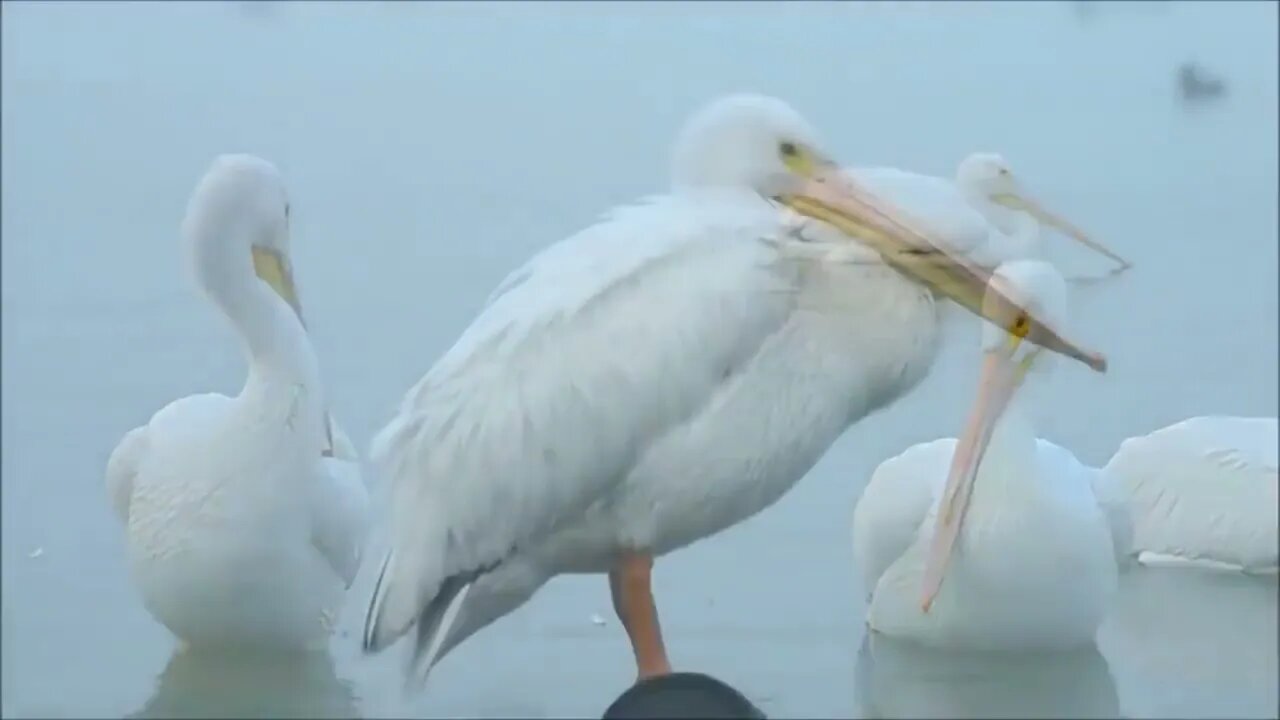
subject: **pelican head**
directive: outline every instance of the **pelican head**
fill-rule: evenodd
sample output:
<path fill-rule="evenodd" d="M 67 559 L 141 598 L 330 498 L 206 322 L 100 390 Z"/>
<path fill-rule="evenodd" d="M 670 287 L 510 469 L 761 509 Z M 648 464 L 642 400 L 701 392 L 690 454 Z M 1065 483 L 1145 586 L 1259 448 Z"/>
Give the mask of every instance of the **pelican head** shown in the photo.
<path fill-rule="evenodd" d="M 803 170 L 802 163 L 822 164 L 825 158 L 819 151 L 821 144 L 815 130 L 798 112 L 779 99 L 751 94 L 737 94 L 724 97 L 706 106 L 688 120 L 676 141 L 672 156 L 672 180 L 675 185 L 687 187 L 748 187 L 770 197 L 785 188 L 786 180 L 798 170 Z"/>
<path fill-rule="evenodd" d="M 1023 315 L 1009 323 L 1011 328 L 984 323 L 982 339 L 983 361 L 978 394 L 974 407 L 954 452 L 948 478 L 942 495 L 926 569 L 922 609 L 928 610 L 941 584 L 945 569 L 968 507 L 968 503 L 982 458 L 995 426 L 1012 398 L 1034 367 L 1046 373 L 1052 359 L 1045 349 L 1027 337 L 1029 323 Z M 1056 328 L 1065 324 L 1067 315 L 1066 285 L 1061 275 L 1048 263 L 1030 260 L 1004 262 L 993 274 L 992 284 L 1004 290 L 1008 297 Z"/>
<path fill-rule="evenodd" d="M 289 257 L 289 204 L 281 175 L 271 163 L 252 155 L 222 155 L 216 159 L 198 184 L 189 202 L 183 228 L 199 280 L 219 301 L 247 275 L 248 267 L 292 308 L 301 321 L 302 316 Z"/>
<path fill-rule="evenodd" d="M 1065 280 L 1051 263 L 1035 260 L 1015 260 L 1001 264 L 993 275 L 992 283 L 1002 287 L 1009 297 L 1030 312 L 1034 312 L 1053 328 L 1063 331 L 1067 322 L 1067 293 Z M 982 323 L 982 350 L 989 363 L 992 359 L 1004 358 L 1005 363 L 1023 373 L 1035 370 L 1046 371 L 1053 358 L 1042 354 L 1043 348 L 1033 342 L 1022 342 L 1016 319 L 1013 332 L 986 322 Z"/>
<path fill-rule="evenodd" d="M 988 287 L 991 274 L 915 227 L 897 209 L 842 172 L 839 164 L 823 151 L 819 138 L 800 114 L 780 99 L 750 94 L 734 94 L 715 100 L 694 114 L 679 135 L 672 154 L 672 181 L 678 187 L 732 187 L 750 190 L 786 206 L 801 215 L 831 224 L 845 237 L 871 247 L 886 264 L 997 325 L 1021 316 L 1028 325 L 1026 334 L 1045 347 L 1085 363 L 1099 372 L 1105 371 L 1105 361 L 1057 335 L 1033 314 L 1028 315 L 1003 296 L 1003 290 Z"/>
<path fill-rule="evenodd" d="M 1130 268 L 1130 263 L 1090 237 L 1074 224 L 1049 210 L 1028 195 L 1004 158 L 997 153 L 977 152 L 966 157 L 958 167 L 956 181 L 958 187 L 973 199 L 1017 212 L 1024 212 L 1045 226 L 1055 228 L 1082 244 L 1120 264 L 1120 270 Z"/>

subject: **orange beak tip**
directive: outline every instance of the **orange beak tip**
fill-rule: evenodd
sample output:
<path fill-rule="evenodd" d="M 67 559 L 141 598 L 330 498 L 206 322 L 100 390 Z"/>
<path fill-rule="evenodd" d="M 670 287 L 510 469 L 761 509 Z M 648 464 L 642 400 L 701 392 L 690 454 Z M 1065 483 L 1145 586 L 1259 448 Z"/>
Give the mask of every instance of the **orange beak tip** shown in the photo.
<path fill-rule="evenodd" d="M 1088 365 L 1097 372 L 1105 374 L 1108 368 L 1108 362 L 1106 357 L 1100 353 L 1092 353 L 1088 359 Z"/>

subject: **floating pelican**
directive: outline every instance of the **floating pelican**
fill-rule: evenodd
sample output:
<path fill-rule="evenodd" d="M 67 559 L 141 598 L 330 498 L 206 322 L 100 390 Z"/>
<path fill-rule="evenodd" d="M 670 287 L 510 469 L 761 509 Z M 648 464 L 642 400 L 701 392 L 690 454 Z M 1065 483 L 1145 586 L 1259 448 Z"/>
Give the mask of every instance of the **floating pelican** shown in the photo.
<path fill-rule="evenodd" d="M 1090 237 L 1074 224 L 1047 209 L 1027 194 L 1003 157 L 994 153 L 977 152 L 968 156 L 960 163 L 954 180 L 918 174 L 890 167 L 854 168 L 845 171 L 871 191 L 904 209 L 921 229 L 932 233 L 980 265 L 991 269 L 1008 260 L 1040 258 L 1042 252 L 1041 225 L 1055 228 L 1117 263 L 1112 275 L 1130 267 L 1130 263 Z"/>
<path fill-rule="evenodd" d="M 1277 509 L 1278 426 L 1276 418 L 1194 417 L 1146 435 L 1125 440 L 1102 472 L 1126 492 L 1134 519 L 1134 549 L 1143 563 L 1178 564 L 1179 560 L 1221 564 L 1251 572 L 1276 572 L 1280 513 Z"/>
<path fill-rule="evenodd" d="M 1046 376 L 1053 362 L 1034 342 L 1023 340 L 1019 326 L 1009 332 L 984 323 L 982 348 L 985 356 L 978 399 L 960 441 L 950 438 L 914 446 L 877 467 L 854 513 L 854 552 L 871 598 L 867 622 L 873 630 L 934 645 L 976 649 L 1055 648 L 1091 642 L 1118 581 L 1118 562 L 1127 556 L 1131 532 L 1124 502 L 1095 469 L 1082 465 L 1069 451 L 1037 438 L 1017 391 L 1034 378 Z M 1007 296 L 1059 328 L 1066 315 L 1065 283 L 1048 263 L 1024 260 L 1001 265 L 992 281 L 1004 285 Z M 946 585 L 940 582 L 954 542 L 956 549 Z M 934 525 L 940 505 L 944 522 Z"/>
<path fill-rule="evenodd" d="M 410 678 L 424 683 L 432 664 L 466 637 L 524 603 L 548 578 L 561 573 L 608 573 L 614 605 L 632 645 L 640 678 L 670 671 L 650 587 L 653 559 L 735 524 L 772 504 L 807 472 L 848 425 L 902 395 L 923 377 L 936 353 L 937 322 L 932 288 L 1003 325 L 1023 316 L 1005 297 L 984 307 L 985 273 L 940 252 L 849 181 L 821 150 L 814 132 L 794 110 L 777 99 L 742 94 L 718 100 L 692 117 L 673 150 L 673 192 L 612 213 L 606 220 L 546 249 L 502 282 L 471 327 L 407 394 L 398 413 L 373 441 L 372 458 L 387 470 L 391 486 L 391 540 L 367 614 L 365 650 L 382 650 L 417 624 Z M 1081 351 L 1036 321 L 1028 321 L 1053 348 L 1103 369 L 1097 356 Z M 866 246 L 834 231 L 823 241 L 805 233 L 815 217 L 866 241 Z"/>
<path fill-rule="evenodd" d="M 250 369 L 240 395 L 200 394 L 174 401 L 124 437 L 107 462 L 106 483 L 113 508 L 125 526 L 132 573 L 149 611 L 187 644 L 309 648 L 323 645 L 360 561 L 369 501 L 354 449 L 327 412 L 317 361 L 303 323 L 289 259 L 289 207 L 282 181 L 273 165 L 255 157 L 231 155 L 218 158 L 196 188 L 188 207 L 182 233 L 198 284 L 230 322 L 242 340 Z"/>

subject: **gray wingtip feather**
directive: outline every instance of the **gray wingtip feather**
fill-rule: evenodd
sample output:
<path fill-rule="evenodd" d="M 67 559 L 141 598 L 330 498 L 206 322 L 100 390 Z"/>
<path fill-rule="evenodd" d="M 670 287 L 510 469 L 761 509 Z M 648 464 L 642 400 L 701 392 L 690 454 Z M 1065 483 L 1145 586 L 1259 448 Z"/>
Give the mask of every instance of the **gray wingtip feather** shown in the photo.
<path fill-rule="evenodd" d="M 472 580 L 464 581 L 455 577 L 446 582 L 436 599 L 425 609 L 418 621 L 418 636 L 406 680 L 406 692 L 424 688 L 431 671 L 440 658 L 446 640 L 472 586 Z"/>
<path fill-rule="evenodd" d="M 381 637 L 380 622 L 382 607 L 387 591 L 387 574 L 393 559 L 393 552 L 388 551 L 384 557 L 366 615 L 363 637 L 363 649 L 366 654 L 380 652 L 390 643 L 390 638 Z"/>

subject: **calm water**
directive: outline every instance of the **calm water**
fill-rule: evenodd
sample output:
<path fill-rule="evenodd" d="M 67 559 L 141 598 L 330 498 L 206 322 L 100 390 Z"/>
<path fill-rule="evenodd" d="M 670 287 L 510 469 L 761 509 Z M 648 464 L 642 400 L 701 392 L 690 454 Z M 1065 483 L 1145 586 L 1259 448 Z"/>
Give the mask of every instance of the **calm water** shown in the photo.
<path fill-rule="evenodd" d="M 172 655 L 173 639 L 145 613 L 126 576 L 121 535 L 103 496 L 103 463 L 121 435 L 171 399 L 198 391 L 236 392 L 244 369 L 229 332 L 192 290 L 180 264 L 177 229 L 188 192 L 215 153 L 247 150 L 275 160 L 291 184 L 298 277 L 337 416 L 362 448 L 404 391 L 454 339 L 499 278 L 536 249 L 593 220 L 602 209 L 663 186 L 667 145 L 685 114 L 715 93 L 750 88 L 786 97 L 823 130 L 833 151 L 851 165 L 889 164 L 946 175 L 969 150 L 1000 150 L 1040 196 L 1138 264 L 1123 280 L 1076 293 L 1072 312 L 1083 337 L 1111 356 L 1106 377 L 1065 365 L 1044 397 L 1043 434 L 1101 465 L 1123 439 L 1198 413 L 1277 414 L 1277 5 L 1109 4 L 1084 15 L 1061 3 L 948 6 L 894 3 L 802 5 L 275 5 L 3 5 L 3 20 L 3 713 L 62 716 L 237 712 L 383 716 L 596 715 L 631 679 L 632 663 L 601 578 L 561 578 L 523 609 L 472 639 L 437 668 L 429 693 L 401 698 L 398 654 L 362 658 L 355 638 L 372 579 L 362 571 L 331 654 L 291 666 Z M 851 569 L 849 515 L 874 465 L 912 443 L 956 432 L 976 374 L 974 324 L 959 320 L 931 377 L 907 399 L 850 431 L 794 493 L 756 519 L 661 562 L 655 581 L 674 662 L 736 683 L 773 716 L 905 716 L 938 711 L 1076 716 L 1276 716 L 1276 581 L 1213 573 L 1139 572 L 1129 577 L 1095 652 L 1011 661 L 927 657 L 892 642 L 863 643 L 864 592 Z M 1175 67 L 1190 58 L 1227 77 L 1231 92 L 1224 101 L 1186 108 L 1175 95 Z"/>

